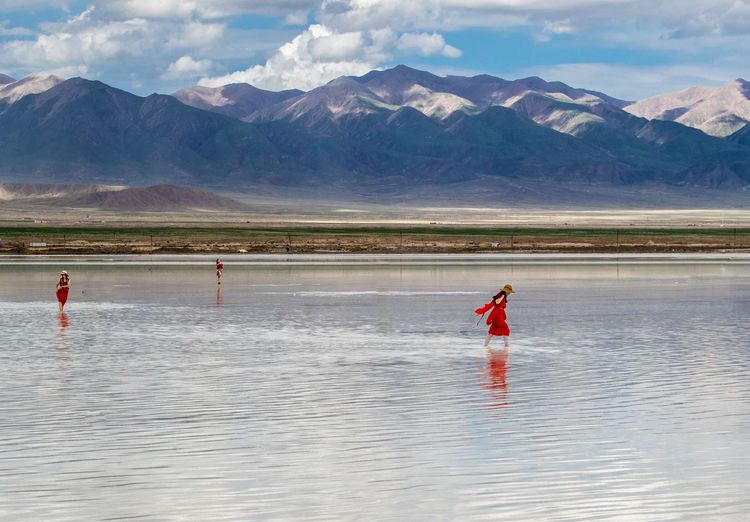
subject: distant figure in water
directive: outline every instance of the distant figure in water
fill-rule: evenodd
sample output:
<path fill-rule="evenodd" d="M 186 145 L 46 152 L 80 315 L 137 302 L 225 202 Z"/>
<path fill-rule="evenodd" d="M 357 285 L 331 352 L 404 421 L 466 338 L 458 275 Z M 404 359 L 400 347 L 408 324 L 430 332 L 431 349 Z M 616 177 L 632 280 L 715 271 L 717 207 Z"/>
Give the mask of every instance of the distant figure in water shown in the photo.
<path fill-rule="evenodd" d="M 504 345 L 508 347 L 508 338 L 510 334 L 510 329 L 506 321 L 507 317 L 505 311 L 509 294 L 513 293 L 512 285 L 506 284 L 498 294 L 494 296 L 491 301 L 484 306 L 475 310 L 475 313 L 482 316 L 488 311 L 491 311 L 485 323 L 489 326 L 489 330 L 485 339 L 484 345 L 489 346 L 493 336 L 499 336 L 504 337 Z"/>
<path fill-rule="evenodd" d="M 63 270 L 60 272 L 60 276 L 58 281 L 56 285 L 56 296 L 58 301 L 60 314 L 62 314 L 66 303 L 68 298 L 70 287 L 70 278 L 67 272 Z"/>
<path fill-rule="evenodd" d="M 221 285 L 221 278 L 224 267 L 223 263 L 221 261 L 218 257 L 216 260 L 216 268 L 217 284 Z"/>

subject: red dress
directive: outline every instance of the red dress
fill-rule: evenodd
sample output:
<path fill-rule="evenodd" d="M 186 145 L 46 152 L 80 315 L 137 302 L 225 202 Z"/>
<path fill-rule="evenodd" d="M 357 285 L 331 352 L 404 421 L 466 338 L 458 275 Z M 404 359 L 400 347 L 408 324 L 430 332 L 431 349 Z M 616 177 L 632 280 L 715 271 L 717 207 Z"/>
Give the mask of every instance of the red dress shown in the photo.
<path fill-rule="evenodd" d="M 69 293 L 69 289 L 70 288 L 67 287 L 63 288 L 59 288 L 56 292 L 57 300 L 64 306 L 68 298 Z"/>
<path fill-rule="evenodd" d="M 506 301 L 504 298 L 500 304 L 495 305 L 487 319 L 487 324 L 490 326 L 489 333 L 496 336 L 510 336 L 510 329 L 506 321 L 507 317 L 505 312 L 506 306 Z"/>
<path fill-rule="evenodd" d="M 496 336 L 510 336 L 510 329 L 506 321 L 507 318 L 505 310 L 506 306 L 506 301 L 504 298 L 500 304 L 495 304 L 494 300 L 483 307 L 474 311 L 475 313 L 482 314 L 491 309 L 489 316 L 487 317 L 486 324 L 490 326 L 489 333 Z"/>

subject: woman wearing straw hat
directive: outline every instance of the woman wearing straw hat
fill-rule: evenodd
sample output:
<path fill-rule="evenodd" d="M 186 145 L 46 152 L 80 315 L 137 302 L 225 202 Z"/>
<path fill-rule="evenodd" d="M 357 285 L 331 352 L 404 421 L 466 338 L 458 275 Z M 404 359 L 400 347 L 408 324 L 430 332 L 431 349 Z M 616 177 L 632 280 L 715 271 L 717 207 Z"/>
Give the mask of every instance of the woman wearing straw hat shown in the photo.
<path fill-rule="evenodd" d="M 224 265 L 218 257 L 216 260 L 216 268 L 217 284 L 221 286 L 221 277 L 223 272 L 224 266 Z"/>
<path fill-rule="evenodd" d="M 60 313 L 63 313 L 64 307 L 68 298 L 70 287 L 70 278 L 67 272 L 63 270 L 60 272 L 60 276 L 58 281 L 56 285 L 56 294 L 59 306 Z"/>
<path fill-rule="evenodd" d="M 514 292 L 511 284 L 506 284 L 497 295 L 493 296 L 491 301 L 483 307 L 475 310 L 475 313 L 483 315 L 490 310 L 491 311 L 485 323 L 489 326 L 489 330 L 485 339 L 484 345 L 489 346 L 493 336 L 499 336 L 504 337 L 504 345 L 508 347 L 508 338 L 510 334 L 510 329 L 506 321 L 507 317 L 505 311 L 507 304 L 508 295 Z"/>

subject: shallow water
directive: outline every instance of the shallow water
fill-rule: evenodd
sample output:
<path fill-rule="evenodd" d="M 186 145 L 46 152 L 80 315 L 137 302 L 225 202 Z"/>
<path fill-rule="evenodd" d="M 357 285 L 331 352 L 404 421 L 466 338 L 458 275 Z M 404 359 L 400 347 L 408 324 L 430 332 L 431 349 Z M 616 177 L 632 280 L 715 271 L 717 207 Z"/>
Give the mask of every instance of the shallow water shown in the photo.
<path fill-rule="evenodd" d="M 409 258 L 376 257 L 228 258 L 222 289 L 217 290 L 210 261 L 202 258 L 67 258 L 3 259 L 0 265 L 0 370 L 0 519 L 5 520 L 570 520 L 747 520 L 750 498 L 750 258 L 672 256 L 485 258 L 473 265 L 468 257 L 430 256 Z M 517 288 L 507 307 L 512 334 L 509 350 L 485 350 L 472 311 L 505 281 Z M 71 271 L 73 287 L 65 318 L 58 318 L 52 290 L 60 268 Z"/>

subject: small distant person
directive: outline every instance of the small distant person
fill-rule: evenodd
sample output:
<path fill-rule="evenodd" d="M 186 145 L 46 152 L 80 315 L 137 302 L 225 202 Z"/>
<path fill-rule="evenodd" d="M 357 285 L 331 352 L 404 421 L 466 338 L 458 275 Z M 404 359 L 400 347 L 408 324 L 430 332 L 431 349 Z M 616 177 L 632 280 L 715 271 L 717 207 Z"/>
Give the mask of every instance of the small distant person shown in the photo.
<path fill-rule="evenodd" d="M 221 278 L 224 267 L 224 266 L 220 259 L 218 257 L 216 260 L 216 268 L 217 284 L 221 286 Z"/>
<path fill-rule="evenodd" d="M 68 273 L 64 270 L 60 272 L 60 276 L 58 281 L 56 285 L 56 296 L 58 301 L 60 314 L 63 314 L 64 308 L 68 298 L 70 287 L 70 278 Z"/>
<path fill-rule="evenodd" d="M 475 310 L 475 313 L 482 316 L 488 311 L 491 311 L 485 323 L 490 326 L 484 342 L 484 346 L 489 346 L 493 336 L 499 336 L 504 338 L 504 345 L 508 347 L 508 340 L 510 333 L 510 329 L 506 321 L 507 317 L 505 311 L 507 304 L 509 294 L 513 293 L 512 285 L 506 284 L 497 295 L 493 296 L 492 300 L 484 306 Z"/>

